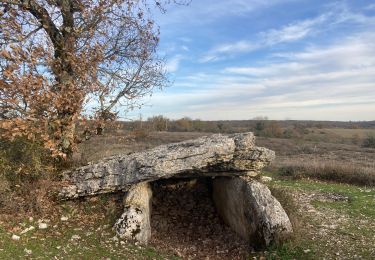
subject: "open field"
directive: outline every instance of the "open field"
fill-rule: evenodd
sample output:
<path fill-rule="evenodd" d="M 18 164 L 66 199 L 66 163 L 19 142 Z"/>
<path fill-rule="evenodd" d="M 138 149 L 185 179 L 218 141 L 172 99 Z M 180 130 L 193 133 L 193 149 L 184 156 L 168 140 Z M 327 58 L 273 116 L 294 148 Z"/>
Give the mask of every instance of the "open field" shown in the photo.
<path fill-rule="evenodd" d="M 257 145 L 276 150 L 277 160 L 264 170 L 264 174 L 273 178 L 267 184 L 289 214 L 294 226 L 295 234 L 293 238 L 282 246 L 276 246 L 261 252 L 249 252 L 249 259 L 335 259 L 374 259 L 375 229 L 375 189 L 373 184 L 375 179 L 375 149 L 362 147 L 360 143 L 354 144 L 348 141 L 354 132 L 364 138 L 371 129 L 321 129 L 325 133 L 319 133 L 325 141 L 333 133 L 344 139 L 343 143 L 323 141 L 309 141 L 309 133 L 299 139 L 268 138 L 262 137 L 257 138 Z M 181 254 L 181 248 L 166 244 L 162 245 L 158 242 L 152 243 L 147 247 L 135 246 L 115 238 L 111 226 L 121 213 L 121 194 L 114 194 L 60 203 L 52 203 L 49 210 L 34 211 L 28 214 L 0 214 L 0 259 L 67 259 L 177 259 L 197 254 L 195 246 L 184 245 L 186 252 Z M 191 132 L 153 132 L 138 138 L 129 132 L 117 131 L 109 135 L 94 136 L 89 140 L 81 143 L 79 152 L 75 156 L 75 166 L 104 157 L 120 153 L 127 153 L 144 150 L 162 144 L 196 138 L 211 133 Z M 228 259 L 228 253 L 213 249 L 209 259 Z M 49 224 L 47 229 L 38 229 L 38 220 Z M 353 183 L 353 175 L 360 175 L 360 183 Z M 31 226 L 37 228 L 22 234 L 22 231 Z M 21 236 L 17 242 L 11 239 L 13 234 Z M 292 173 L 282 171 L 286 166 L 292 168 Z M 34 190 L 30 187 L 30 196 L 37 198 Z M 341 178 L 343 171 L 347 177 Z M 323 165 L 331 165 L 326 167 L 318 168 Z M 61 217 L 67 218 L 64 222 Z"/>

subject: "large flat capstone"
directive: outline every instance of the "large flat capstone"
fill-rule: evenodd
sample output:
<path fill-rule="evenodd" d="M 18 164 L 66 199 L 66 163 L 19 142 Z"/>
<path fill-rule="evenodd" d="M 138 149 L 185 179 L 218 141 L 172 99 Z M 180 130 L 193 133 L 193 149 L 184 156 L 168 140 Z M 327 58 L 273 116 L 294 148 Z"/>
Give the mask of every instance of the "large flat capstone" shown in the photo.
<path fill-rule="evenodd" d="M 160 146 L 150 150 L 124 155 L 113 156 L 64 173 L 63 180 L 66 185 L 59 191 L 59 199 L 67 199 L 76 198 L 82 196 L 93 195 L 118 191 L 126 191 L 133 185 L 142 182 L 149 182 L 164 178 L 179 177 L 186 177 L 193 178 L 201 176 L 241 176 L 257 172 L 275 158 L 274 152 L 265 148 L 255 146 L 255 137 L 251 132 L 229 135 L 225 135 L 217 134 L 192 140 Z"/>

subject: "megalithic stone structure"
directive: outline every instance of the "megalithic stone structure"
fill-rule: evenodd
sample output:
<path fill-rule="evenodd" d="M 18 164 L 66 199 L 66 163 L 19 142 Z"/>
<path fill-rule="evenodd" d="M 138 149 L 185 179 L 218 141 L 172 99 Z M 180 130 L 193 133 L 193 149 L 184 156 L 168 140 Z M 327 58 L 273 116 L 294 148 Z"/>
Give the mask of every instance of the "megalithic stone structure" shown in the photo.
<path fill-rule="evenodd" d="M 288 217 L 278 201 L 271 194 L 268 188 L 250 177 L 260 173 L 260 170 L 274 159 L 275 153 L 269 149 L 255 146 L 255 137 L 251 132 L 228 135 L 217 134 L 192 140 L 160 146 L 146 151 L 110 157 L 64 173 L 63 180 L 65 184 L 59 192 L 58 197 L 62 200 L 113 192 L 125 191 L 124 206 L 124 212 L 114 227 L 118 235 L 124 238 L 135 240 L 146 244 L 151 236 L 150 220 L 151 216 L 150 202 L 152 198 L 152 193 L 149 183 L 170 178 L 212 178 L 213 190 L 213 197 L 219 213 L 227 224 L 240 235 L 258 247 L 270 245 L 278 239 L 286 236 L 293 231 Z M 244 223 L 241 228 L 239 223 Z"/>

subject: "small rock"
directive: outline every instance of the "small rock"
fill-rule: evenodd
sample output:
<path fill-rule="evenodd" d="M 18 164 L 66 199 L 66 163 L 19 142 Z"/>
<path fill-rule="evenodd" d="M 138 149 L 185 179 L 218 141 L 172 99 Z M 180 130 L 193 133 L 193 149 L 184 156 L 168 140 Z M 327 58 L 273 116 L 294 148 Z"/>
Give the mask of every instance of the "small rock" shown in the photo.
<path fill-rule="evenodd" d="M 71 240 L 78 240 L 82 238 L 78 235 L 73 235 L 71 238 Z"/>
<path fill-rule="evenodd" d="M 57 250 L 61 249 L 61 246 L 56 246 L 56 249 L 59 249 Z"/>
<path fill-rule="evenodd" d="M 33 217 L 29 217 L 29 222 L 33 222 L 34 220 L 34 218 Z"/>
<path fill-rule="evenodd" d="M 29 226 L 31 227 L 24 229 L 23 232 L 22 230 L 20 234 L 24 234 L 35 229 L 35 227 L 33 226 Z"/>
<path fill-rule="evenodd" d="M 248 171 L 246 175 L 247 176 L 252 177 L 256 177 L 260 174 L 258 172 L 252 171 Z"/>
<path fill-rule="evenodd" d="M 41 229 L 47 229 L 48 227 L 49 226 L 45 223 L 41 222 L 38 224 L 38 228 Z"/>
<path fill-rule="evenodd" d="M 67 221 L 68 219 L 68 217 L 64 216 L 63 216 L 59 219 L 62 221 Z"/>
<path fill-rule="evenodd" d="M 25 248 L 24 251 L 26 254 L 31 255 L 32 254 L 32 250 Z"/>
<path fill-rule="evenodd" d="M 263 182 L 269 182 L 273 180 L 271 177 L 266 176 L 262 176 L 260 180 Z"/>
<path fill-rule="evenodd" d="M 11 238 L 13 238 L 11 239 L 17 241 L 20 240 L 20 236 L 13 234 Z"/>
<path fill-rule="evenodd" d="M 309 249 L 303 250 L 304 253 L 308 253 L 312 251 Z"/>

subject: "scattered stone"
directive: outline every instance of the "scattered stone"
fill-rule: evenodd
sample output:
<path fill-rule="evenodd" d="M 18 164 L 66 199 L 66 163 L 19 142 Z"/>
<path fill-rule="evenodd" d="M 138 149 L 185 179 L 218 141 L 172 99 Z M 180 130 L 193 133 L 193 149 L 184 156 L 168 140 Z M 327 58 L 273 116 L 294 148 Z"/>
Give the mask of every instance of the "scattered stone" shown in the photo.
<path fill-rule="evenodd" d="M 49 228 L 48 227 L 48 224 L 43 222 L 41 222 L 38 224 L 38 228 L 42 230 L 45 229 Z"/>
<path fill-rule="evenodd" d="M 32 250 L 25 248 L 24 251 L 27 255 L 31 255 L 32 254 Z"/>
<path fill-rule="evenodd" d="M 65 216 L 63 216 L 59 219 L 62 221 L 67 221 L 69 218 Z"/>
<path fill-rule="evenodd" d="M 13 234 L 11 238 L 11 239 L 15 241 L 19 241 L 20 240 L 20 236 Z"/>
<path fill-rule="evenodd" d="M 263 182 L 271 182 L 273 179 L 271 177 L 265 176 L 263 176 L 259 179 Z"/>
<path fill-rule="evenodd" d="M 312 251 L 310 249 L 306 249 L 302 251 L 307 254 L 308 253 Z"/>
<path fill-rule="evenodd" d="M 79 240 L 82 238 L 78 235 L 73 235 L 71 238 L 71 240 Z"/>
<path fill-rule="evenodd" d="M 246 176 L 251 177 L 255 177 L 259 176 L 259 172 L 251 171 L 250 171 L 246 173 Z"/>
<path fill-rule="evenodd" d="M 29 217 L 29 222 L 33 222 L 34 220 L 34 218 L 33 217 Z"/>
<path fill-rule="evenodd" d="M 22 231 L 21 231 L 20 235 L 21 233 L 21 235 L 26 233 L 35 229 L 35 227 L 34 226 L 30 226 L 30 227 L 25 229 Z"/>

